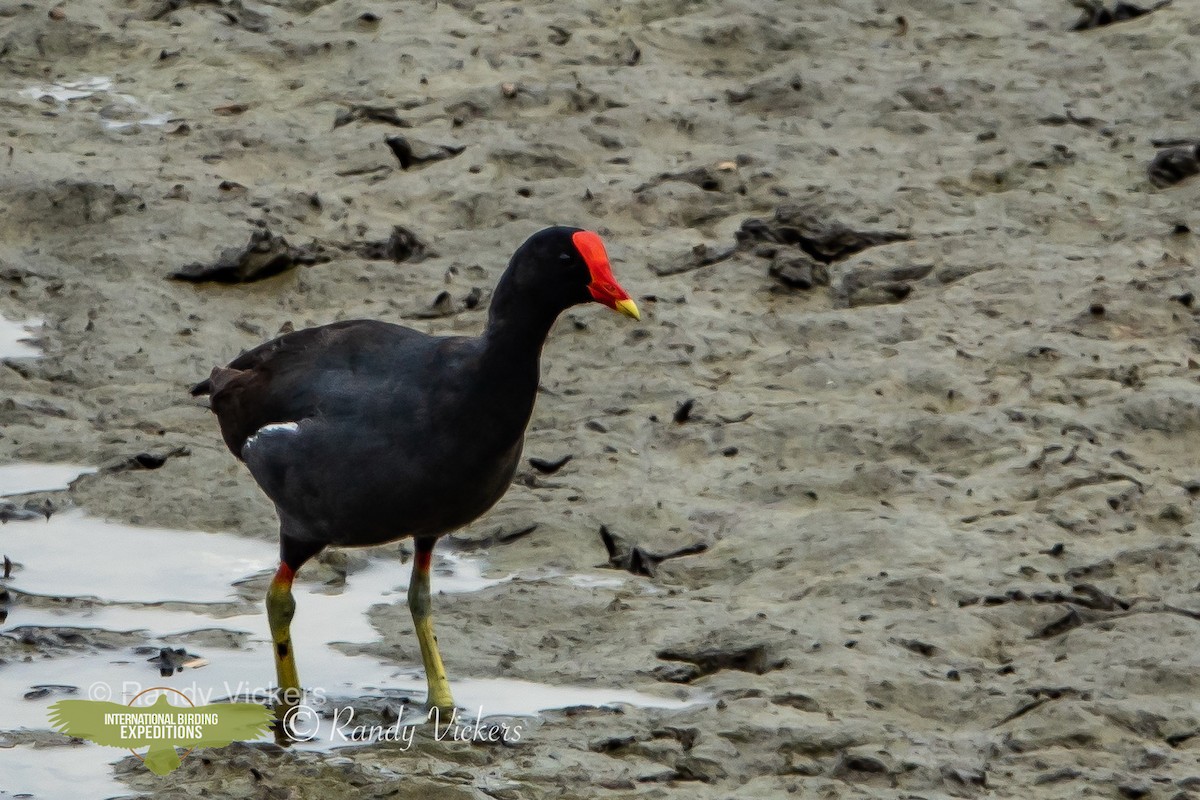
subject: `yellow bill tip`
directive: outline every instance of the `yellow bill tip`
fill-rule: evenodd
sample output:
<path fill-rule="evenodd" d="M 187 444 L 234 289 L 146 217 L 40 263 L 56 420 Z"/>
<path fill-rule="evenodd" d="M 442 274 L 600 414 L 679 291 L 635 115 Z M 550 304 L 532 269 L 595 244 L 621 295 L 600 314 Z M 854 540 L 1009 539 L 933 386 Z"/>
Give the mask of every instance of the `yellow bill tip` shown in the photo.
<path fill-rule="evenodd" d="M 632 299 L 617 300 L 614 305 L 615 310 L 635 320 L 640 320 L 640 314 L 636 304 Z"/>

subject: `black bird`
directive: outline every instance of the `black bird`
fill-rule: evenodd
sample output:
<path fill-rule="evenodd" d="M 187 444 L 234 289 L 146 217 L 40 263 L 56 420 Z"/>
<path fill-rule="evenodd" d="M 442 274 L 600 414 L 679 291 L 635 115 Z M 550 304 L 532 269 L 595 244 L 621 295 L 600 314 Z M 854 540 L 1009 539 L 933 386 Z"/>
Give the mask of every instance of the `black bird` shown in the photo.
<path fill-rule="evenodd" d="M 539 381 L 539 357 L 548 332 L 562 310 L 593 300 L 638 320 L 637 305 L 616 282 L 599 235 L 575 228 L 551 227 L 534 234 L 515 252 L 492 297 L 486 329 L 479 337 L 436 337 L 402 326 L 371 320 L 346 321 L 288 333 L 241 355 L 192 388 L 192 395 L 209 395 L 225 442 L 276 506 L 280 522 L 280 563 L 266 596 L 280 694 L 277 712 L 282 716 L 302 698 L 289 630 L 296 606 L 290 587 L 301 565 L 328 546 L 370 546 L 413 536 L 416 552 L 408 596 L 427 679 L 429 708 L 453 710 L 453 701 L 430 618 L 430 563 L 437 538 L 476 519 L 503 497 L 517 468 Z"/>

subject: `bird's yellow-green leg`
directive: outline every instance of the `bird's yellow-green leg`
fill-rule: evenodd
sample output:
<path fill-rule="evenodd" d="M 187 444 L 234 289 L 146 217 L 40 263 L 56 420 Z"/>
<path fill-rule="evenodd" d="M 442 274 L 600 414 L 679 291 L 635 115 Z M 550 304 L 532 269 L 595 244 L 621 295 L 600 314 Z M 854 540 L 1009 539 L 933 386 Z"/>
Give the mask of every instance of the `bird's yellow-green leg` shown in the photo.
<path fill-rule="evenodd" d="M 416 552 L 410 584 L 408 590 L 408 601 L 418 639 L 427 680 L 428 692 L 427 705 L 431 713 L 436 708 L 439 712 L 441 722 L 449 722 L 455 708 L 449 684 L 439 650 L 431 619 L 430 574 L 433 549 L 436 539 L 416 539 Z"/>
<path fill-rule="evenodd" d="M 291 590 L 295 572 L 285 563 L 281 563 L 268 589 L 266 603 L 277 675 L 279 694 L 275 709 L 277 718 L 283 719 L 290 708 L 300 703 L 302 697 L 290 633 L 290 626 L 295 610 L 295 601 Z"/>

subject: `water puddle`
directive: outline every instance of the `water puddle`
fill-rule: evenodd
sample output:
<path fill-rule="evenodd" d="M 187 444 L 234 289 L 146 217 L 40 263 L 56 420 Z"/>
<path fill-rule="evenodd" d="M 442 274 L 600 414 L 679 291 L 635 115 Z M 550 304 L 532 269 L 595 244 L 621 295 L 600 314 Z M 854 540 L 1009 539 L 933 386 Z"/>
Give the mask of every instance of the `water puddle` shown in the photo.
<path fill-rule="evenodd" d="M 74 81 L 60 81 L 45 85 L 32 86 L 20 91 L 21 96 L 42 102 L 56 105 L 60 110 L 65 110 L 78 101 L 92 99 L 105 103 L 97 111 L 102 128 L 113 131 L 133 131 L 145 127 L 159 127 L 170 121 L 169 114 L 156 113 L 132 95 L 115 91 L 112 79 L 104 76 L 94 76 Z"/>
<path fill-rule="evenodd" d="M 679 700 L 627 689 L 545 684 L 515 679 L 452 678 L 451 682 L 455 701 L 472 719 L 482 711 L 482 716 L 532 716 L 545 711 L 576 706 L 598 707 L 628 705 L 650 708 L 683 708 L 693 704 L 694 700 Z M 417 672 L 389 681 L 388 689 L 423 695 L 425 690 L 425 679 L 423 673 Z"/>
<path fill-rule="evenodd" d="M 0 315 L 0 358 L 33 358 L 41 356 L 41 351 L 29 340 L 36 334 L 36 330 L 42 323 L 40 319 L 30 319 L 23 322 L 15 322 Z"/>
<path fill-rule="evenodd" d="M 78 509 L 53 514 L 50 520 L 11 523 L 0 530 L 0 548 L 14 563 L 12 586 L 25 593 L 57 597 L 92 597 L 115 603 L 174 601 L 209 604 L 232 599 L 231 583 L 273 564 L 278 554 L 274 544 L 227 535 L 128 526 L 90 518 Z"/>
<path fill-rule="evenodd" d="M 7 798 L 105 798 L 131 795 L 129 789 L 115 780 L 110 764 L 122 757 L 113 755 L 117 750 L 88 745 L 72 745 L 45 747 L 0 745 L 0 784 L 0 800 Z"/>
<path fill-rule="evenodd" d="M 0 465 L 0 497 L 4 497 L 35 492 L 46 492 L 64 490 L 76 479 L 82 475 L 94 473 L 95 469 L 87 466 L 67 464 L 47 464 L 23 462 L 18 464 Z"/>
<path fill-rule="evenodd" d="M 23 96 L 38 100 L 47 98 L 60 103 L 67 103 L 71 101 L 91 97 L 99 93 L 105 93 L 112 89 L 113 84 L 111 79 L 103 76 L 94 77 L 73 81 L 63 81 L 45 85 L 28 87 L 19 93 Z"/>
<path fill-rule="evenodd" d="M 606 576 L 587 574 L 572 574 L 564 577 L 573 585 L 583 588 L 621 588 L 626 585 L 627 581 L 623 576 Z"/>
<path fill-rule="evenodd" d="M 65 696 L 127 703 L 138 691 L 159 685 L 180 690 L 197 704 L 265 696 L 275 680 L 269 633 L 259 585 L 252 592 L 239 585 L 253 577 L 263 588 L 277 558 L 277 544 L 224 534 L 135 527 L 98 520 L 72 509 L 43 520 L 12 522 L 0 528 L 0 551 L 13 561 L 12 577 L 0 584 L 16 597 L 0 634 L 33 643 L 29 660 L 0 664 L 0 731 L 47 731 L 47 707 Z M 337 587 L 306 581 L 303 570 L 294 589 L 297 602 L 293 636 L 301 677 L 327 722 L 305 749 L 327 749 L 348 744 L 328 734 L 330 710 L 380 698 L 415 709 L 424 696 L 425 680 L 419 664 L 398 665 L 365 655 L 350 655 L 339 644 L 372 643 L 381 638 L 366 616 L 371 605 L 404 601 L 410 567 L 393 558 L 376 556 Z M 0 734 L 0 791 L 32 791 L 36 797 L 79 796 L 103 796 L 129 792 L 114 781 L 108 765 L 125 756 L 120 750 L 96 747 L 4 747 L 21 734 Z M 530 716 L 554 708 L 624 704 L 654 707 L 683 707 L 688 702 L 617 688 L 553 686 L 517 680 L 451 677 L 456 701 L 472 715 Z M 436 553 L 433 586 L 438 593 L 474 592 L 513 577 L 485 577 L 481 560 L 451 553 Z M 161 648 L 181 648 L 201 661 L 166 677 L 160 674 L 156 657 Z M 579 586 L 610 586 L 615 579 L 565 575 Z M 0 493 L 12 486 L 0 475 Z"/>

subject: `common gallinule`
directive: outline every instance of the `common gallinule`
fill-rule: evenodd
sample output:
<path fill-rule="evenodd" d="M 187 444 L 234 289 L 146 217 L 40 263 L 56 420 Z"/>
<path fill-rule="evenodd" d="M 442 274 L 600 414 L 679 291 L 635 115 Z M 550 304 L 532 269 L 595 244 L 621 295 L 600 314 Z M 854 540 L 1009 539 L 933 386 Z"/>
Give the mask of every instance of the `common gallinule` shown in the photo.
<path fill-rule="evenodd" d="M 377 320 L 352 320 L 291 332 L 244 353 L 191 389 L 193 395 L 209 395 L 226 444 L 275 504 L 280 521 L 281 562 L 265 596 L 280 691 L 278 710 L 282 715 L 302 698 L 290 635 L 295 606 L 291 585 L 301 565 L 328 546 L 368 546 L 414 537 L 415 555 L 408 597 L 427 678 L 429 707 L 450 710 L 453 700 L 430 617 L 430 564 L 437 538 L 476 519 L 504 495 L 517 468 L 538 385 L 540 352 L 550 328 L 563 310 L 593 300 L 638 320 L 636 304 L 614 279 L 602 240 L 596 233 L 569 227 L 551 227 L 534 234 L 515 252 L 492 297 L 486 329 L 480 337 L 439 337 Z"/>

